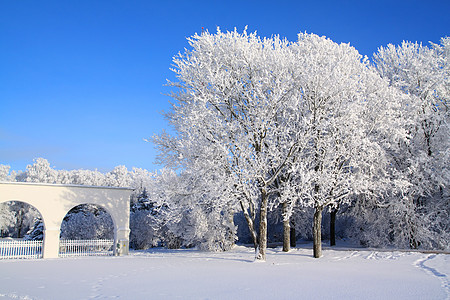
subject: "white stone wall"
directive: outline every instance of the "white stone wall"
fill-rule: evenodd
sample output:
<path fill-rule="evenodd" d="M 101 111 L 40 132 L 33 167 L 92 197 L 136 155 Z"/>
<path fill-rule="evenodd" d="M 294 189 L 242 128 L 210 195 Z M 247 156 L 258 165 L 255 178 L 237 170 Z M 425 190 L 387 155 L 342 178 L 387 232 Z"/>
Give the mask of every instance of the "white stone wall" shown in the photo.
<path fill-rule="evenodd" d="M 10 201 L 21 201 L 29 204 L 33 206 L 41 213 L 45 227 L 44 234 L 44 242 L 43 258 L 58 258 L 60 229 L 64 216 L 74 207 L 81 204 L 95 204 L 105 209 L 111 216 L 114 223 L 115 241 L 116 246 L 120 240 L 125 247 L 116 253 L 122 255 L 128 254 L 129 235 L 130 201 L 130 196 L 133 189 L 126 188 L 98 187 L 51 184 L 0 182 L 0 203 Z"/>

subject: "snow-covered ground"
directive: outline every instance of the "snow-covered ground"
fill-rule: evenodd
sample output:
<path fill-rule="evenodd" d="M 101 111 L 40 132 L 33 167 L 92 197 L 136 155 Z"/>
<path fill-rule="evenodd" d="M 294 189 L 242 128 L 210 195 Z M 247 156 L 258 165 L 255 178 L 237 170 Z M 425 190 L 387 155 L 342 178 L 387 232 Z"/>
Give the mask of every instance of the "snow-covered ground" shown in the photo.
<path fill-rule="evenodd" d="M 257 263 L 253 261 L 254 253 L 252 249 L 239 246 L 228 252 L 222 253 L 212 253 L 193 250 L 174 250 L 156 249 L 140 252 L 132 252 L 128 257 L 92 257 L 37 260 L 0 260 L 0 298 L 13 299 L 273 299 L 450 299 L 450 255 L 442 254 L 429 254 L 406 252 L 390 252 L 339 250 L 325 250 L 322 258 L 314 260 L 310 246 L 284 253 L 279 249 L 269 249 L 267 263 Z"/>

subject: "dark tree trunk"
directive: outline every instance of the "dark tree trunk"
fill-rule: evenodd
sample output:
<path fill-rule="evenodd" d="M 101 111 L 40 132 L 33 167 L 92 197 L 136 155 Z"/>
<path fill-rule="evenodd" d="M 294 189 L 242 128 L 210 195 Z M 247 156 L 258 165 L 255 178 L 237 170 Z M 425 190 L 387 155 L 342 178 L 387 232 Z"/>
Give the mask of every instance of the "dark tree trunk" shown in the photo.
<path fill-rule="evenodd" d="M 330 246 L 334 246 L 336 245 L 335 232 L 335 228 L 336 216 L 338 209 L 334 208 L 332 208 L 330 212 Z"/>
<path fill-rule="evenodd" d="M 240 204 L 244 214 L 250 233 L 251 234 L 255 250 L 256 253 L 258 246 L 258 241 L 256 232 L 254 227 L 254 223 L 247 210 L 245 209 L 244 205 L 241 200 L 240 203 Z"/>
<path fill-rule="evenodd" d="M 290 239 L 291 231 L 289 218 L 286 218 L 286 216 L 288 208 L 288 204 L 289 203 L 285 202 L 282 204 L 283 218 L 283 252 L 289 252 L 290 250 L 290 243 L 291 245 Z"/>
<path fill-rule="evenodd" d="M 418 249 L 419 244 L 415 237 L 415 229 L 413 224 L 412 223 L 412 228 L 410 234 L 410 248 L 413 249 Z"/>
<path fill-rule="evenodd" d="M 296 237 L 295 224 L 292 220 L 290 230 L 290 244 L 291 248 L 295 248 L 296 246 Z"/>
<path fill-rule="evenodd" d="M 18 229 L 17 234 L 17 238 L 22 238 L 23 223 L 24 219 L 23 215 L 24 215 L 22 208 L 19 211 L 17 219 L 18 219 L 18 224 L 17 222 Z"/>
<path fill-rule="evenodd" d="M 259 252 L 256 257 L 257 260 L 264 261 L 266 260 L 267 237 L 267 215 L 268 197 L 267 192 L 265 187 L 261 188 L 261 198 L 260 219 L 260 223 L 259 244 Z"/>
<path fill-rule="evenodd" d="M 313 223 L 313 254 L 314 258 L 318 258 L 321 257 L 322 253 L 321 236 L 321 230 L 322 214 L 323 208 L 324 207 L 320 206 L 315 208 Z"/>

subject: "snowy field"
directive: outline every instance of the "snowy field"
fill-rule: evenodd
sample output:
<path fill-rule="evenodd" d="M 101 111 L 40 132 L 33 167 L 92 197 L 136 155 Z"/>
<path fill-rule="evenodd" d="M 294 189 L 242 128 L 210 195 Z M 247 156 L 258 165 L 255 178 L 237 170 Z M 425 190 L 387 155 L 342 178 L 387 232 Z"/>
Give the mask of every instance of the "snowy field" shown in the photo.
<path fill-rule="evenodd" d="M 284 253 L 279 249 L 269 249 L 267 263 L 257 263 L 253 261 L 254 253 L 252 249 L 239 246 L 228 252 L 222 253 L 212 253 L 193 250 L 176 250 L 156 249 L 140 252 L 132 252 L 128 257 L 97 257 L 67 258 L 44 260 L 0 260 L 0 298 L 11 299 L 224 299 L 450 299 L 449 277 L 450 273 L 450 255 L 401 252 L 358 251 L 339 249 L 331 250 L 325 249 L 323 258 L 313 259 L 310 245 Z"/>

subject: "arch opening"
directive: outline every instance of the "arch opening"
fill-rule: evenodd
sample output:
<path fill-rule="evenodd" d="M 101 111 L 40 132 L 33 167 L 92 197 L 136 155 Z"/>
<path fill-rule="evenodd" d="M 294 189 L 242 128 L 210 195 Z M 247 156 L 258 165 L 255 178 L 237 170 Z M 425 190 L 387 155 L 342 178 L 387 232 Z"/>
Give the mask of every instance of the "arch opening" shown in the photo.
<path fill-rule="evenodd" d="M 44 237 L 44 232 L 45 228 L 42 215 L 37 208 L 32 205 L 22 201 L 13 200 L 0 203 L 0 237 L 3 239 L 10 238 L 8 239 L 25 240 L 38 240 L 42 241 Z"/>
<path fill-rule="evenodd" d="M 72 208 L 64 217 L 61 225 L 60 236 L 61 239 L 78 240 L 89 240 L 110 239 L 114 239 L 114 230 L 115 228 L 113 219 L 110 213 L 105 210 L 104 208 L 99 205 L 93 204 L 81 204 Z"/>
<path fill-rule="evenodd" d="M 113 255 L 115 251 L 115 228 L 112 216 L 100 205 L 86 203 L 77 205 L 70 210 L 62 220 L 60 231 L 59 256 L 62 257 L 77 256 L 100 255 Z"/>

